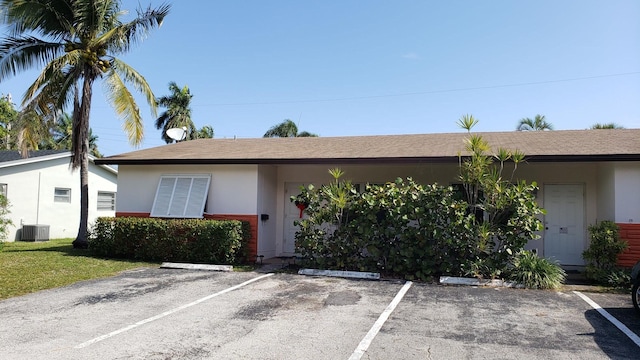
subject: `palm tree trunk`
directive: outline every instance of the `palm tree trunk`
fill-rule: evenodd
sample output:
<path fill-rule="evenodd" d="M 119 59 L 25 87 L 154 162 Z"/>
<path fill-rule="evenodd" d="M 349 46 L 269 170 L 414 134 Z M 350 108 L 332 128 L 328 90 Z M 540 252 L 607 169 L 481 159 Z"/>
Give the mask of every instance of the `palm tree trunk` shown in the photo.
<path fill-rule="evenodd" d="M 85 70 L 82 92 L 82 100 L 78 108 L 77 93 L 74 102 L 74 121 L 72 149 L 72 168 L 80 167 L 80 222 L 77 236 L 73 243 L 73 247 L 84 249 L 88 248 L 88 222 L 89 198 L 88 181 L 89 125 L 89 120 L 92 92 L 92 85 L 94 79 L 92 69 L 89 68 Z"/>

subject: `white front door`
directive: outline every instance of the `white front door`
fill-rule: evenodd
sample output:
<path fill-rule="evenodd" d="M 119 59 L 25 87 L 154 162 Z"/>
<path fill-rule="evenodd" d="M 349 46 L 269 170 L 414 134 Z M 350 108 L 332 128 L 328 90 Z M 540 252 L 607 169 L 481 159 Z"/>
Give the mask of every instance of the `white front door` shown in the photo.
<path fill-rule="evenodd" d="M 544 224 L 545 228 L 544 235 L 544 257 L 553 260 L 557 260 L 563 265 L 583 265 L 582 253 L 584 249 L 585 228 L 584 227 L 584 186 L 580 184 L 573 185 L 544 185 L 544 207 L 547 211 Z"/>
<path fill-rule="evenodd" d="M 300 219 L 300 209 L 290 200 L 291 196 L 295 196 L 300 194 L 300 187 L 304 184 L 298 183 L 285 183 L 284 196 L 284 209 L 283 240 L 282 251 L 283 255 L 293 255 L 295 252 L 295 234 L 299 227 L 293 224 L 295 221 Z"/>

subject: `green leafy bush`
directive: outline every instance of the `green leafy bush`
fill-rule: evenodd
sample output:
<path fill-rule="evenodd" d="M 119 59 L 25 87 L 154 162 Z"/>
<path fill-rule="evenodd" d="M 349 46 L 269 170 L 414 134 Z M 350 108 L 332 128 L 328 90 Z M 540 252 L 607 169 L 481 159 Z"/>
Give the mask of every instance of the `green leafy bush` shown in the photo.
<path fill-rule="evenodd" d="M 242 256 L 243 242 L 247 242 L 247 237 L 243 235 L 243 224 L 239 221 L 228 220 L 223 221 L 190 219 L 182 220 L 169 220 L 150 218 L 120 217 L 116 218 L 99 218 L 92 230 L 88 246 L 98 255 L 142 260 L 229 264 L 244 260 Z"/>
<path fill-rule="evenodd" d="M 1 252 L 4 246 L 4 242 L 8 232 L 8 228 L 12 223 L 11 219 L 8 218 L 8 214 L 10 214 L 9 208 L 10 206 L 8 199 L 4 195 L 0 194 L 0 250 Z"/>
<path fill-rule="evenodd" d="M 558 288 L 563 284 L 566 277 L 565 271 L 558 265 L 544 258 L 539 257 L 531 251 L 523 250 L 518 253 L 513 260 L 513 267 L 510 271 L 510 279 L 527 288 L 538 289 L 554 289 Z"/>
<path fill-rule="evenodd" d="M 601 221 L 600 223 L 588 226 L 591 241 L 588 249 L 584 251 L 582 255 L 587 263 L 585 271 L 585 276 L 589 279 L 605 284 L 608 282 L 608 278 L 611 273 L 617 270 L 616 264 L 619 255 L 627 248 L 628 244 L 619 238 L 619 228 L 613 221 Z"/>
<path fill-rule="evenodd" d="M 631 269 L 627 268 L 617 268 L 609 273 L 607 276 L 607 285 L 615 288 L 622 289 L 631 290 L 632 281 L 631 274 Z"/>
<path fill-rule="evenodd" d="M 335 180 L 318 188 L 312 186 L 302 187 L 300 195 L 292 197 L 291 201 L 306 205 L 307 218 L 297 221 L 300 230 L 296 233 L 296 251 L 303 256 L 304 265 L 329 269 L 352 270 L 375 270 L 407 278 L 429 279 L 439 275 L 469 275 L 494 278 L 506 274 L 515 256 L 529 240 L 537 238 L 536 232 L 543 227 L 537 215 L 544 213 L 535 200 L 536 184 L 514 181 L 513 175 L 519 163 L 524 162 L 524 153 L 501 149 L 495 154 L 490 154 L 490 145 L 480 136 L 470 134 L 466 142 L 466 156 L 460 156 L 460 190 L 458 194 L 452 187 L 416 184 L 411 178 L 374 186 L 368 184 L 361 194 L 349 181 L 342 181 L 343 172 L 337 168 L 329 171 Z M 510 179 L 503 179 L 502 173 L 508 160 L 514 164 Z M 469 130 L 477 121 L 469 116 L 461 119 L 460 125 Z"/>

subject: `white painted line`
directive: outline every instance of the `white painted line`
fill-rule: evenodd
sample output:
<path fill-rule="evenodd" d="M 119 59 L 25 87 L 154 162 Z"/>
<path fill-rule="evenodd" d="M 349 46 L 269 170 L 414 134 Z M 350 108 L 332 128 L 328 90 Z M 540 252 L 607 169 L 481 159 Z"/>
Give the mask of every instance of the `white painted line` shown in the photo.
<path fill-rule="evenodd" d="M 351 278 L 366 279 L 371 279 L 376 280 L 380 279 L 380 273 L 367 272 L 349 271 L 328 270 L 310 269 L 300 269 L 298 272 L 299 275 L 324 276 L 337 277 Z"/>
<path fill-rule="evenodd" d="M 198 264 L 184 263 L 179 263 L 163 262 L 160 267 L 162 268 L 177 269 L 200 270 L 216 271 L 229 272 L 233 271 L 233 266 L 229 265 Z"/>
<path fill-rule="evenodd" d="M 140 321 L 136 323 L 112 332 L 95 338 L 73 347 L 77 349 L 83 348 L 98 342 L 109 338 L 135 328 L 148 323 L 162 318 L 195 305 L 232 291 L 254 282 L 273 275 L 273 273 L 269 273 L 252 279 L 218 292 L 173 309 L 152 317 Z"/>
<path fill-rule="evenodd" d="M 640 338 L 627 327 L 592 300 L 588 297 L 580 292 L 576 291 L 572 291 L 581 298 L 608 320 L 620 330 L 628 337 L 640 348 Z"/>
<path fill-rule="evenodd" d="M 373 340 L 382 327 L 383 325 L 402 299 L 413 283 L 411 281 L 407 281 L 397 294 L 390 304 L 386 308 L 372 327 L 362 340 L 350 357 L 349 360 L 359 360 L 367 350 Z"/>

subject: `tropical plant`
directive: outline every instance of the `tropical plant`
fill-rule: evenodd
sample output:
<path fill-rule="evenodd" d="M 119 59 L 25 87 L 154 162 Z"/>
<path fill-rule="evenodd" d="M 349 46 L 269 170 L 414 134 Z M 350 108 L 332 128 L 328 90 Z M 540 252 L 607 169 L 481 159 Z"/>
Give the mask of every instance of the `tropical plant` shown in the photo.
<path fill-rule="evenodd" d="M 0 81 L 29 69 L 42 69 L 33 84 L 27 89 L 22 102 L 23 108 L 32 109 L 43 115 L 52 115 L 72 104 L 73 123 L 71 167 L 79 170 L 81 185 L 79 230 L 73 246 L 80 248 L 87 248 L 88 196 L 89 118 L 91 107 L 93 83 L 104 78 L 108 97 L 116 112 L 124 122 L 124 128 L 132 145 L 139 145 L 143 137 L 143 123 L 139 108 L 125 83 L 133 84 L 134 88 L 143 94 L 155 117 L 156 102 L 152 90 L 142 75 L 117 57 L 128 52 L 134 44 L 144 39 L 150 30 L 160 26 L 170 9 L 169 5 L 138 10 L 137 17 L 127 22 L 122 22 L 121 0 L 34 0 L 30 1 L 14 0 L 1 0 L 0 5 L 4 23 L 9 26 L 9 34 L 0 42 Z"/>
<path fill-rule="evenodd" d="M 516 130 L 519 131 L 536 131 L 553 130 L 553 125 L 545 120 L 545 116 L 537 114 L 533 119 L 528 118 L 524 118 L 520 120 Z"/>
<path fill-rule="evenodd" d="M 615 123 L 597 123 L 593 125 L 592 124 L 591 129 L 624 129 L 624 127 Z"/>
<path fill-rule="evenodd" d="M 11 131 L 14 126 L 18 113 L 15 109 L 11 99 L 10 94 L 5 96 L 0 96 L 0 143 L 4 149 L 11 149 Z"/>
<path fill-rule="evenodd" d="M 63 150 L 71 150 L 72 145 L 73 123 L 73 119 L 71 115 L 67 113 L 62 113 L 57 119 L 51 130 L 50 129 L 52 136 L 40 145 L 40 149 Z M 89 130 L 89 150 L 90 154 L 96 157 L 102 157 L 102 154 L 99 152 L 97 142 L 98 136 L 94 135 L 91 128 Z"/>
<path fill-rule="evenodd" d="M 2 194 L 0 194 L 0 250 L 2 250 L 4 240 L 7 235 L 9 226 L 12 225 L 12 221 L 8 217 L 10 204 L 7 198 Z"/>
<path fill-rule="evenodd" d="M 156 119 L 155 125 L 157 129 L 162 129 L 162 138 L 167 144 L 175 141 L 167 135 L 167 130 L 174 128 L 186 128 L 185 140 L 189 140 L 197 138 L 198 132 L 191 118 L 191 112 L 190 103 L 193 96 L 186 85 L 181 88 L 174 82 L 170 82 L 169 87 L 170 95 L 161 97 L 156 100 L 158 105 L 167 109 Z"/>
<path fill-rule="evenodd" d="M 317 137 L 318 135 L 306 131 L 298 132 L 298 128 L 296 124 L 291 119 L 286 119 L 281 123 L 277 124 L 272 127 L 264 134 L 263 138 L 276 137 L 282 137 L 280 138 L 289 137 Z"/>
<path fill-rule="evenodd" d="M 29 150 L 39 150 L 41 144 L 45 143 L 51 139 L 50 130 L 51 122 L 46 120 L 32 108 L 27 108 L 19 113 L 16 120 L 17 142 L 17 147 L 20 152 L 22 157 L 28 157 Z"/>
<path fill-rule="evenodd" d="M 532 251 L 524 250 L 518 253 L 513 260 L 513 267 L 511 271 L 510 279 L 527 288 L 538 289 L 557 289 L 563 284 L 566 277 L 566 273 L 559 265 L 539 256 Z"/>
<path fill-rule="evenodd" d="M 534 193 L 537 189 L 537 183 L 528 184 L 523 181 L 513 181 L 514 173 L 519 163 L 525 162 L 525 155 L 517 150 L 498 149 L 492 156 L 490 144 L 481 136 L 471 133 L 471 129 L 479 122 L 470 115 L 465 115 L 458 121 L 458 125 L 467 130 L 469 134 L 465 141 L 465 156 L 460 155 L 459 165 L 460 169 L 459 179 L 463 188 L 469 214 L 473 214 L 475 219 L 474 231 L 472 235 L 476 237 L 473 241 L 481 251 L 475 259 L 466 265 L 468 274 L 479 277 L 497 277 L 506 271 L 513 256 L 524 247 L 527 242 L 538 237 L 535 233 L 543 227 L 537 215 L 545 213 L 537 204 Z M 508 179 L 502 178 L 505 165 L 508 160 L 513 161 L 513 171 Z"/>
<path fill-rule="evenodd" d="M 212 126 L 209 125 L 205 125 L 197 131 L 197 133 L 196 138 L 201 139 L 209 138 L 213 138 L 214 136 L 214 130 Z"/>
<path fill-rule="evenodd" d="M 588 230 L 591 240 L 589 247 L 581 254 L 587 263 L 585 271 L 585 276 L 590 279 L 602 283 L 607 283 L 609 275 L 617 269 L 616 265 L 618 257 L 628 246 L 627 242 L 619 238 L 619 226 L 611 221 L 606 220 L 596 224 L 588 226 Z"/>

